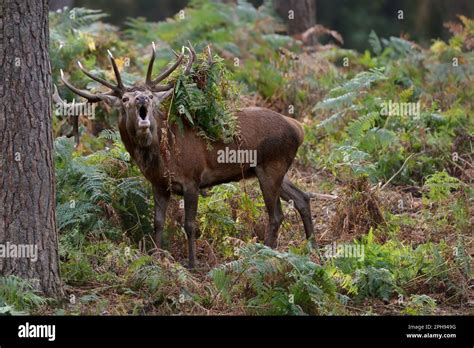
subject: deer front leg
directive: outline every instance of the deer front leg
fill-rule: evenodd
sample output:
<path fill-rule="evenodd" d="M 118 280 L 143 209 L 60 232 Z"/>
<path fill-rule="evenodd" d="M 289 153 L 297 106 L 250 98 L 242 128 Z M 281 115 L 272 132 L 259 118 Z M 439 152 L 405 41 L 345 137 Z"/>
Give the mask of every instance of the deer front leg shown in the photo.
<path fill-rule="evenodd" d="M 162 249 L 162 233 L 164 228 L 166 217 L 166 213 L 169 200 L 170 196 L 170 192 L 168 190 L 160 188 L 159 186 L 153 186 L 154 202 L 154 241 L 157 248 Z"/>
<path fill-rule="evenodd" d="M 185 222 L 184 226 L 187 237 L 188 242 L 188 246 L 189 268 L 194 268 L 196 264 L 196 252 L 195 248 L 196 238 L 196 219 L 198 204 L 198 195 L 199 191 L 194 188 L 185 190 L 184 194 L 185 216 Z"/>

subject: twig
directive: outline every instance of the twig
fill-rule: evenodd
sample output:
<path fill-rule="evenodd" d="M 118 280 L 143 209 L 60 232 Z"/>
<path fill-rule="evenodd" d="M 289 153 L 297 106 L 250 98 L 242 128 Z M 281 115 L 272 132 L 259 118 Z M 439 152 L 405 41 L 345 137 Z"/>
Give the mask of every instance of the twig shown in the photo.
<path fill-rule="evenodd" d="M 310 192 L 309 194 L 311 198 L 323 199 L 332 200 L 340 198 L 336 195 L 327 194 L 317 193 Z"/>
<path fill-rule="evenodd" d="M 400 168 L 385 184 L 380 187 L 380 190 L 383 190 L 398 174 L 402 171 L 409 159 L 415 155 L 413 152 L 411 155 L 406 158 L 404 162 Z M 378 184 L 371 189 L 372 191 L 378 188 Z"/>
<path fill-rule="evenodd" d="M 462 167 L 454 161 L 450 160 L 450 163 L 460 170 L 461 170 L 461 172 L 465 175 L 471 180 L 474 178 L 470 175 L 468 173 L 465 168 Z M 466 160 L 465 162 L 470 165 Z"/>

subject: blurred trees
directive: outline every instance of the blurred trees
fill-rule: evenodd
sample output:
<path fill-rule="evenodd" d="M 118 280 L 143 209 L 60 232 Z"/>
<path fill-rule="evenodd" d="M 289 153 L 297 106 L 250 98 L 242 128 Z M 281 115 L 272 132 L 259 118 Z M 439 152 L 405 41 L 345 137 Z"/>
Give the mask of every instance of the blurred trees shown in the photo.
<path fill-rule="evenodd" d="M 457 14 L 463 14 L 470 18 L 474 17 L 474 1 L 468 0 L 383 0 L 377 1 L 349 0 L 273 0 L 276 9 L 283 18 L 288 18 L 288 12 L 291 7 L 295 12 L 295 20 L 288 22 L 290 34 L 301 32 L 316 22 L 341 33 L 344 38 L 346 47 L 362 50 L 368 48 L 367 37 L 372 29 L 383 37 L 398 36 L 402 33 L 406 34 L 412 39 L 426 46 L 434 38 L 446 39 L 449 35 L 443 27 L 444 22 L 455 20 Z M 190 0 L 118 0 L 114 1 L 98 0 L 74 0 L 75 6 L 101 9 L 110 14 L 110 22 L 123 27 L 126 18 L 143 16 L 150 21 L 162 20 L 173 15 L 186 6 Z M 57 3 L 69 3 L 73 0 L 51 0 L 51 8 L 54 9 Z M 249 0 L 254 6 L 259 6 L 264 0 Z M 403 10 L 404 20 L 398 20 L 397 15 L 399 10 Z M 224 0 L 219 2 L 229 2 Z"/>
<path fill-rule="evenodd" d="M 74 7 L 74 0 L 50 0 L 49 3 L 49 10 L 52 11 L 64 8 L 65 7 L 71 8 Z"/>
<path fill-rule="evenodd" d="M 184 8 L 189 1 L 187 0 L 161 0 L 157 1 L 153 0 L 116 0 L 112 1 L 106 0 L 75 0 L 74 6 L 81 7 L 85 7 L 95 9 L 101 9 L 110 15 L 110 22 L 116 25 L 122 26 L 128 17 L 145 17 L 150 21 L 160 21 L 172 16 Z"/>
<path fill-rule="evenodd" d="M 284 19 L 288 26 L 288 35 L 300 34 L 316 24 L 316 0 L 273 0 L 274 7 L 279 16 L 280 16 Z"/>
<path fill-rule="evenodd" d="M 456 14 L 463 14 L 470 18 L 474 17 L 474 1 L 468 0 L 393 0 L 375 1 L 353 0 L 317 0 L 318 23 L 338 31 L 344 38 L 346 47 L 361 50 L 368 48 L 367 37 L 371 30 L 383 37 L 404 35 L 424 46 L 428 46 L 432 39 L 441 38 L 445 40 L 450 37 L 448 31 L 443 27 L 443 23 L 456 20 Z M 398 10 L 403 10 L 403 19 L 398 19 Z"/>

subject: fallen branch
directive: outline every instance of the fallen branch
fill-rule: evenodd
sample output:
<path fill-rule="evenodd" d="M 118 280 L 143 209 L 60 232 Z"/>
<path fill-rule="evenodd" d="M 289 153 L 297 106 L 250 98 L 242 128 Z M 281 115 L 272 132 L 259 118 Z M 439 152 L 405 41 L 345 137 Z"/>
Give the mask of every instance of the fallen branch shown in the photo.
<path fill-rule="evenodd" d="M 309 194 L 311 198 L 323 199 L 328 200 L 333 200 L 338 199 L 338 196 L 329 194 L 316 193 L 310 192 Z"/>

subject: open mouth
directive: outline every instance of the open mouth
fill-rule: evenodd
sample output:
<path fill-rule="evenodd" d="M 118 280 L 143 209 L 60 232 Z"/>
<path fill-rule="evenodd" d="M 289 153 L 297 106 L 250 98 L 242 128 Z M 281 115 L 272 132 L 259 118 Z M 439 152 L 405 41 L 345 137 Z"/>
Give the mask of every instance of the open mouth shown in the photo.
<path fill-rule="evenodd" d="M 141 127 L 145 128 L 150 126 L 150 121 L 148 117 L 148 111 L 146 107 L 144 106 L 140 106 L 138 110 L 139 118 L 138 123 L 139 127 Z"/>
<path fill-rule="evenodd" d="M 144 106 L 140 106 L 139 109 L 139 115 L 142 120 L 146 120 L 145 119 L 147 115 L 147 108 Z"/>

